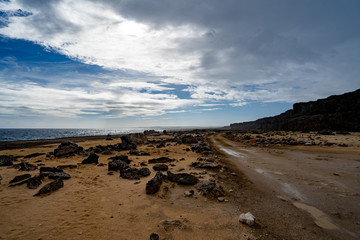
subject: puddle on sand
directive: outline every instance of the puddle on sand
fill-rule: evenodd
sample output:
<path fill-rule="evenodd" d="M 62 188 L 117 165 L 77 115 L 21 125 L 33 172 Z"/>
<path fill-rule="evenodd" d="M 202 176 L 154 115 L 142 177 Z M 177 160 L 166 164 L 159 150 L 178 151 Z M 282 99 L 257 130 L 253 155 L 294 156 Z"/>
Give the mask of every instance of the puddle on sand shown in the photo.
<path fill-rule="evenodd" d="M 319 227 L 330 230 L 341 230 L 334 224 L 333 224 L 329 218 L 325 213 L 318 209 L 312 206 L 303 203 L 297 202 L 292 203 L 298 208 L 306 211 L 312 215 L 312 216 L 315 220 L 315 222 Z"/>

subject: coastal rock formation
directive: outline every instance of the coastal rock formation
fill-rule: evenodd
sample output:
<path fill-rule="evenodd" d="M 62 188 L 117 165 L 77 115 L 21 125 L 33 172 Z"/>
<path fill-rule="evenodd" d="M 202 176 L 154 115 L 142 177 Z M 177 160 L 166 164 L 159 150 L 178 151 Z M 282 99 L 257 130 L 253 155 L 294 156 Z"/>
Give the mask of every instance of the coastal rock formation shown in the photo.
<path fill-rule="evenodd" d="M 122 136 L 121 135 L 121 139 L 122 143 L 129 144 L 136 144 L 134 145 L 145 144 L 147 142 L 147 138 L 145 134 L 137 133 L 133 134 L 130 134 Z"/>
<path fill-rule="evenodd" d="M 181 185 L 195 185 L 197 182 L 198 184 L 198 178 L 190 174 L 185 173 L 175 174 L 174 174 L 169 171 L 167 173 L 167 179 L 173 182 L 175 182 Z"/>
<path fill-rule="evenodd" d="M 57 157 L 63 157 L 72 156 L 76 153 L 81 153 L 83 150 L 83 148 L 78 146 L 77 144 L 70 142 L 62 142 L 54 151 L 54 156 Z"/>
<path fill-rule="evenodd" d="M 32 196 L 38 196 L 40 195 L 49 193 L 57 190 L 63 187 L 64 185 L 64 183 L 62 179 L 57 179 L 54 181 L 49 183 L 44 186 L 35 194 Z"/>
<path fill-rule="evenodd" d="M 303 103 L 295 103 L 292 110 L 289 110 L 279 115 L 272 117 L 268 117 L 249 122 L 238 123 L 234 123 L 230 125 L 231 130 L 274 130 L 297 131 L 319 131 L 324 129 L 328 129 L 340 131 L 360 131 L 360 88 L 358 90 L 340 95 L 331 96 L 325 99 L 320 99 L 316 101 L 312 101 Z"/>
<path fill-rule="evenodd" d="M 148 183 L 146 185 L 146 194 L 154 194 L 158 192 L 162 183 L 164 176 L 161 172 L 157 172 L 155 176 L 155 177 L 148 181 Z"/>
<path fill-rule="evenodd" d="M 89 153 L 91 154 L 87 157 L 89 158 L 84 159 L 81 163 L 82 164 L 94 164 L 92 163 L 98 164 L 99 155 L 98 157 L 98 155 L 94 153 Z"/>
<path fill-rule="evenodd" d="M 9 155 L 0 155 L 0 166 L 11 166 L 13 165 L 13 161 L 14 161 L 18 160 L 13 156 Z"/>

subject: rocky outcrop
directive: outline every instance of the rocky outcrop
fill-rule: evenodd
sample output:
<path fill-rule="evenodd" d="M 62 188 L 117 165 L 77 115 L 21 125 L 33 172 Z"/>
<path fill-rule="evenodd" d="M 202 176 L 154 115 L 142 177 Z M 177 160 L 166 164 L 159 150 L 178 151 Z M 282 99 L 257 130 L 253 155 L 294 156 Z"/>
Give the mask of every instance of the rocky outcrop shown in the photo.
<path fill-rule="evenodd" d="M 148 183 L 146 185 L 146 194 L 154 194 L 158 192 L 161 186 L 164 176 L 161 172 L 157 172 L 155 176 L 155 177 L 148 181 Z"/>
<path fill-rule="evenodd" d="M 37 196 L 49 193 L 57 190 L 63 187 L 64 185 L 64 183 L 62 179 L 57 179 L 54 181 L 49 183 L 44 186 L 35 194 L 32 196 Z"/>
<path fill-rule="evenodd" d="M 0 166 L 11 166 L 13 165 L 13 161 L 14 161 L 18 160 L 13 156 L 9 155 L 0 155 Z"/>
<path fill-rule="evenodd" d="M 318 99 L 320 100 L 301 103 L 295 103 L 292 110 L 289 110 L 277 116 L 264 118 L 249 122 L 238 123 L 234 123 L 230 125 L 231 130 L 274 130 L 297 131 L 317 131 L 325 129 L 330 129 L 336 131 L 360 131 L 360 88 L 358 90 L 340 95 L 331 96 L 325 99 Z"/>
<path fill-rule="evenodd" d="M 72 156 L 77 153 L 81 153 L 83 150 L 83 148 L 78 146 L 77 144 L 70 142 L 62 142 L 54 151 L 54 156 L 57 157 L 65 157 Z"/>
<path fill-rule="evenodd" d="M 87 157 L 89 158 L 84 159 L 81 163 L 82 164 L 98 164 L 99 155 L 98 157 L 98 155 L 94 153 L 89 153 L 91 154 Z"/>
<path fill-rule="evenodd" d="M 174 174 L 169 171 L 167 173 L 167 179 L 173 182 L 175 182 L 181 185 L 195 185 L 197 182 L 198 184 L 198 178 L 190 174 L 185 173 L 175 174 Z"/>

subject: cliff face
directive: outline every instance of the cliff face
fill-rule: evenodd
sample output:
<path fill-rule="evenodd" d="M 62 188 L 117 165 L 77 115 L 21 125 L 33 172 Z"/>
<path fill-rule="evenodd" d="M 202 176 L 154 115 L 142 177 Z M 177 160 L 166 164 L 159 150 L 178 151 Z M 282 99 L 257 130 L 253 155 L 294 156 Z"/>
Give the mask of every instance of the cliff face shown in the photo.
<path fill-rule="evenodd" d="M 360 131 L 360 88 L 358 90 L 340 95 L 331 96 L 325 99 L 321 99 L 314 101 L 302 103 L 296 103 L 293 105 L 293 109 L 276 116 L 259 119 L 255 121 L 231 124 L 230 127 L 233 130 L 286 130 L 291 131 L 314 130 L 321 130 L 326 129 L 344 131 Z"/>

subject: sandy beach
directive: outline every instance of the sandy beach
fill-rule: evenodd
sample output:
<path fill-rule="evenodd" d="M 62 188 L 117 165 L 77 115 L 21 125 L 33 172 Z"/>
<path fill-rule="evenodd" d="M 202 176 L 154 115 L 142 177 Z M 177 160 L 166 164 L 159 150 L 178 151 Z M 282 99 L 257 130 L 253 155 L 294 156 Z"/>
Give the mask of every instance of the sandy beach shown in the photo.
<path fill-rule="evenodd" d="M 239 141 L 241 135 L 237 133 L 238 141 L 233 137 L 231 141 L 226 133 L 209 131 L 194 131 L 163 134 L 147 134 L 141 143 L 136 144 L 137 151 L 124 150 L 116 151 L 98 147 L 110 145 L 114 146 L 123 142 L 119 136 L 106 139 L 101 137 L 70 139 L 84 151 L 66 156 L 54 156 L 54 151 L 65 139 L 47 141 L 32 141 L 32 144 L 10 143 L 0 151 L 1 156 L 10 155 L 16 158 L 12 165 L 0 167 L 1 182 L 0 192 L 0 239 L 149 239 L 153 232 L 161 239 L 357 239 L 351 234 L 359 231 L 359 191 L 359 173 L 360 134 L 320 136 L 330 142 L 337 143 L 326 147 L 317 144 L 312 146 L 279 144 L 262 146 L 251 140 L 257 137 L 250 134 L 249 142 Z M 353 194 L 344 197 L 350 204 L 346 214 L 338 211 L 340 222 L 349 225 L 348 234 L 338 229 L 329 229 L 316 223 L 316 219 L 308 212 L 295 206 L 294 202 L 305 202 L 285 194 L 281 195 L 261 184 L 260 177 L 250 173 L 236 163 L 240 158 L 228 155 L 224 149 L 225 144 L 234 151 L 237 145 L 258 153 L 266 152 L 277 156 L 282 151 L 305 151 L 310 154 L 325 153 L 329 155 L 341 154 L 351 160 L 352 166 L 357 165 L 357 170 L 338 165 L 330 174 L 335 178 L 349 175 L 349 181 L 345 184 L 352 184 Z M 38 196 L 32 196 L 45 185 L 53 181 L 46 175 L 37 189 L 28 189 L 26 184 L 10 187 L 9 183 L 15 176 L 29 174 L 33 177 L 40 174 L 40 167 L 57 167 L 63 165 L 73 165 L 62 170 L 72 178 L 63 180 L 64 186 L 56 191 Z M 153 168 L 155 164 L 148 160 L 164 157 L 170 159 L 166 164 L 171 174 L 186 173 L 196 177 L 197 184 L 185 185 L 170 180 L 168 172 L 162 171 L 165 176 L 158 192 L 147 195 L 146 184 L 158 173 Z M 128 156 L 130 169 L 149 168 L 150 175 L 132 179 L 120 177 L 120 171 L 109 171 L 109 158 L 120 155 Z M 256 218 L 255 225 L 249 226 L 239 222 L 239 215 L 250 211 Z M 99 156 L 97 164 L 80 164 L 91 152 Z M 16 165 L 24 161 L 38 168 L 27 171 L 20 171 Z M 215 183 L 215 187 L 209 190 L 204 183 Z M 293 137 L 298 140 L 304 137 L 299 133 Z M 324 159 L 319 161 L 322 165 L 329 163 Z M 348 147 L 338 146 L 340 142 Z M 325 194 L 334 189 L 326 189 Z"/>

